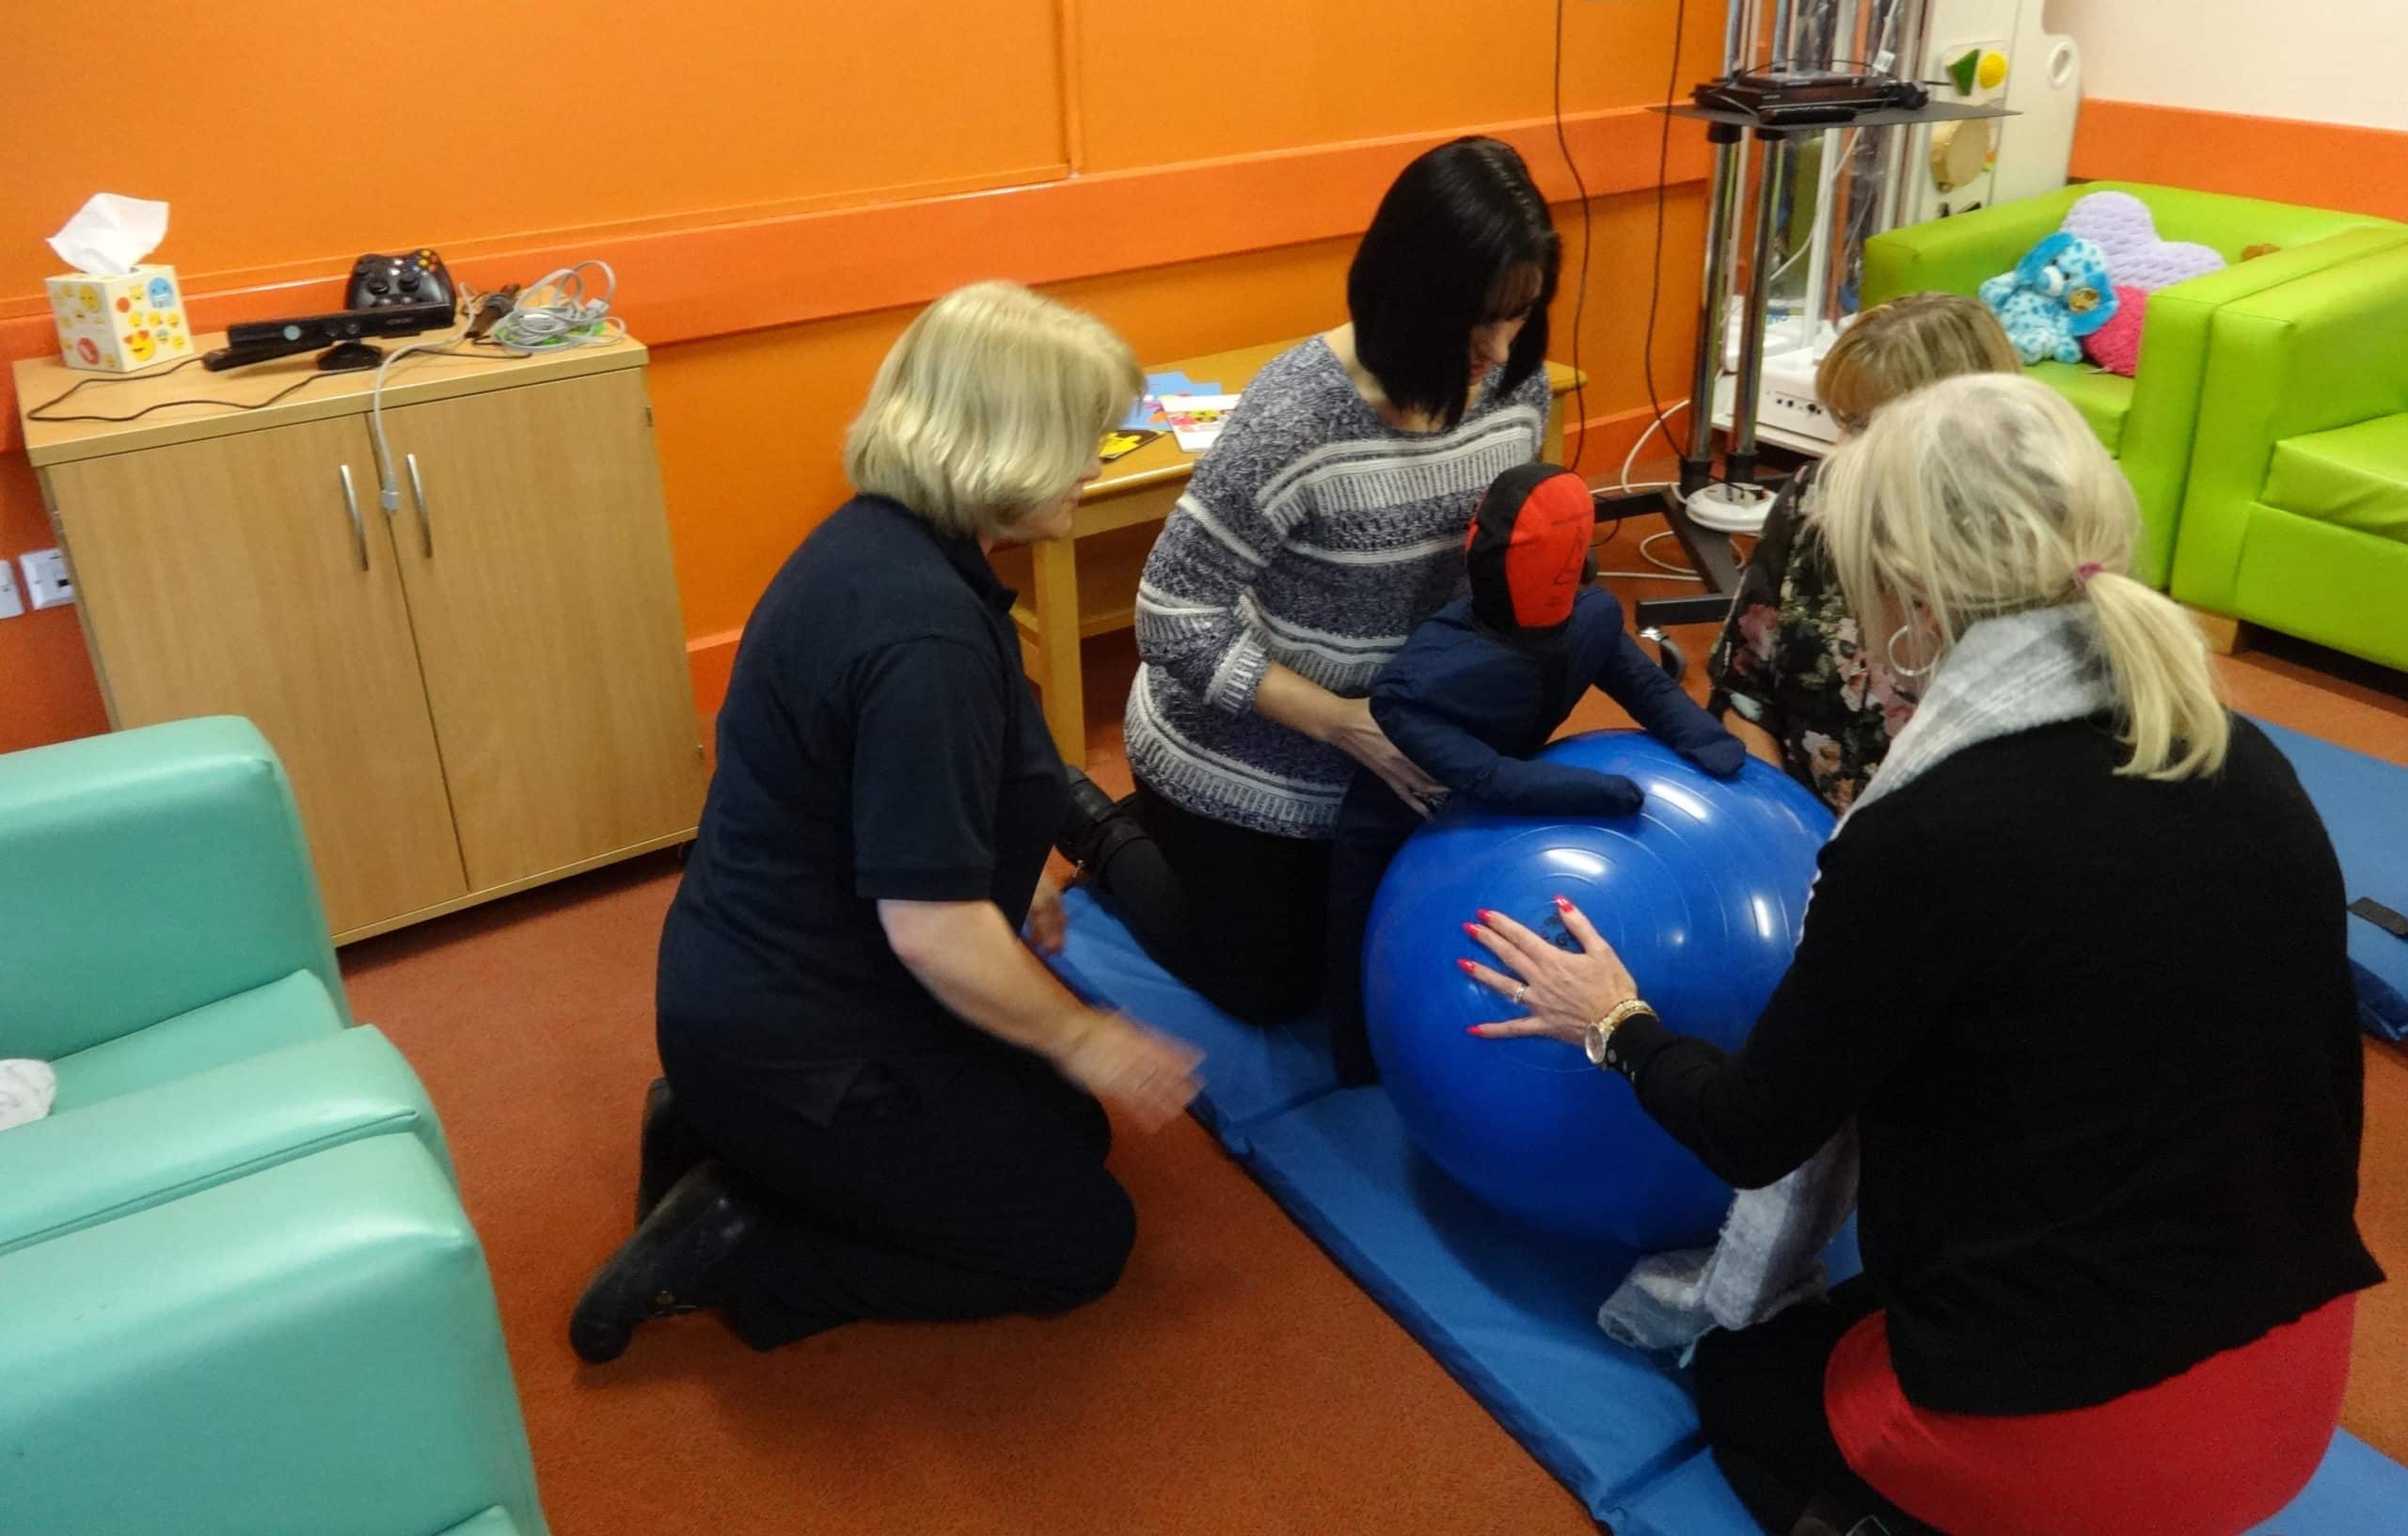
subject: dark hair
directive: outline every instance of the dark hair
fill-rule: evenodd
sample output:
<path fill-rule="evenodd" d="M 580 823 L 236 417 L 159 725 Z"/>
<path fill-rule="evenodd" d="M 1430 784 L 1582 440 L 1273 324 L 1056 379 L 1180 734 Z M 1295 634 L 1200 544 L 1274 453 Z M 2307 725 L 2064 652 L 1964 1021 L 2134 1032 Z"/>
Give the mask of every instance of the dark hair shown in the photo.
<path fill-rule="evenodd" d="M 1467 135 L 1429 150 L 1407 166 L 1385 196 L 1350 267 L 1347 293 L 1357 356 L 1395 406 L 1434 416 L 1452 427 L 1466 406 L 1466 364 L 1474 327 L 1529 311 L 1506 365 L 1503 388 L 1518 387 L 1544 364 L 1547 344 L 1547 310 L 1558 285 L 1561 241 L 1518 152 L 1498 139 Z"/>

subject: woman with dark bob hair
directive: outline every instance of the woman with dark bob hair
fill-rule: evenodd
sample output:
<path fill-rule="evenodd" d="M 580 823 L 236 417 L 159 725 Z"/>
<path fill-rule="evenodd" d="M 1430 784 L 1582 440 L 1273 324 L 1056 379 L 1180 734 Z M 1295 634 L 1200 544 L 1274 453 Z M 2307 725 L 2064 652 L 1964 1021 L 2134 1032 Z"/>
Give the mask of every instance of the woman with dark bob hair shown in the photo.
<path fill-rule="evenodd" d="M 1136 793 L 1117 805 L 1077 774 L 1062 849 L 1104 888 L 1151 955 L 1225 1010 L 1255 1023 L 1275 1022 L 1304 1010 L 1321 990 L 1329 840 L 1350 778 L 1368 769 L 1423 813 L 1437 788 L 1374 725 L 1364 695 L 1383 663 L 1463 582 L 1462 545 L 1481 494 L 1501 471 L 1538 458 L 1550 400 L 1544 362 L 1561 248 L 1545 205 L 1516 151 L 1493 138 L 1462 137 L 1408 165 L 1384 198 L 1348 272 L 1349 323 L 1312 338 L 1265 365 L 1169 516 L 1145 565 L 1135 611 L 1140 661 L 1123 722 Z"/>

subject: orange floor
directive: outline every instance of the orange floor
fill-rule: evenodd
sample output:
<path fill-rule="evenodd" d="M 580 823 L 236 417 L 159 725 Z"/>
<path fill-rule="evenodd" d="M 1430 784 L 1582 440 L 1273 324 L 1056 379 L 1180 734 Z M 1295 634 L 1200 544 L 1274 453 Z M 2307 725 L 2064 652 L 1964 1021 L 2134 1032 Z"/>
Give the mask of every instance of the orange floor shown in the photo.
<path fill-rule="evenodd" d="M 1113 1160 L 1142 1212 L 1141 1243 L 1122 1288 L 1088 1310 L 1051 1322 L 853 1327 L 768 1356 L 750 1354 L 707 1317 L 653 1326 L 611 1367 L 582 1367 L 566 1348 L 563 1320 L 584 1278 L 627 1230 L 639 1098 L 651 1074 L 652 954 L 676 865 L 660 856 L 350 948 L 343 957 L 356 1012 L 384 1027 L 418 1067 L 446 1121 L 469 1210 L 488 1247 L 548 1514 L 562 1536 L 771 1536 L 781 1532 L 1075 1533 L 1584 1532 L 1594 1529 L 1578 1506 L 1193 1124 L 1184 1120 L 1151 1138 L 1124 1132 Z M 2240 707 L 2393 761 L 2408 764 L 2408 693 L 2396 674 L 2359 672 L 2329 657 L 2254 655 L 2220 666 Z M 2408 1054 L 2369 1046 L 2362 1227 L 2389 1272 L 2408 1276 Z M 2395 1458 L 2408 1459 L 2408 1288 L 2394 1282 L 2364 1299 L 2347 1425 Z M 1117 716 L 1134 658 L 1124 636 L 1088 645 L 1091 770 L 1125 787 Z M 1627 536 L 1604 551 L 1608 568 L 1640 563 Z M 1619 722 L 1600 699 L 1571 728 Z M 1615 579 L 1624 596 L 1679 587 Z M 1701 660 L 1706 630 L 1680 636 Z"/>

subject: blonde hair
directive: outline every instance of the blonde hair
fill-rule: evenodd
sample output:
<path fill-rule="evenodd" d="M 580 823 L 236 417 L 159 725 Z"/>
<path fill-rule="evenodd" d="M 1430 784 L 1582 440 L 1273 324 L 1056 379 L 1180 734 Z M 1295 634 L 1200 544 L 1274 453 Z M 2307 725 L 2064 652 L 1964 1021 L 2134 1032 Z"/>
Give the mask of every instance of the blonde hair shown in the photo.
<path fill-rule="evenodd" d="M 1924 386 L 1947 378 L 1976 372 L 2019 373 L 2021 366 L 1999 322 L 1977 300 L 1955 294 L 1925 293 L 1899 297 L 1863 312 L 1839 337 L 1816 371 L 1816 393 L 1844 433 L 1861 433 L 1879 405 Z"/>
<path fill-rule="evenodd" d="M 1125 413 L 1143 388 L 1143 375 L 1129 346 L 1100 320 L 1006 281 L 990 281 L 964 287 L 938 299 L 913 320 L 884 358 L 845 446 L 846 472 L 856 490 L 898 501 L 949 534 L 989 535 L 1071 493 L 1108 427 Z"/>
<path fill-rule="evenodd" d="M 1871 639 L 1917 610 L 1928 614 L 1943 650 L 1984 618 L 2078 602 L 2090 607 L 2130 756 L 2118 772 L 2165 780 L 2213 772 L 2224 763 L 2229 729 L 2200 633 L 2177 604 L 2127 574 L 2139 518 L 2131 487 L 2072 405 L 2049 387 L 2025 376 L 1978 373 L 1939 382 L 1882 407 L 1862 435 L 1835 451 L 1821 477 L 1820 526 L 1849 605 Z"/>

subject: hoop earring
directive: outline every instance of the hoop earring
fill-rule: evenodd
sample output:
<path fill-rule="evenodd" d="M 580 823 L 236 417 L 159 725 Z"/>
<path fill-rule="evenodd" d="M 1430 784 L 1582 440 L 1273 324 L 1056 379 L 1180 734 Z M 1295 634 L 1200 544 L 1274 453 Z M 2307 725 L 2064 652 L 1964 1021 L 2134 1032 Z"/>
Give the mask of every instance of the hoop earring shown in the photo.
<path fill-rule="evenodd" d="M 1898 660 L 1895 652 L 1896 641 L 1909 633 L 1909 626 L 1902 624 L 1889 639 L 1884 648 L 1889 665 L 1894 674 L 1910 680 L 1919 679 L 1929 674 L 1936 664 L 1936 659 L 1917 668 L 1906 666 Z"/>

